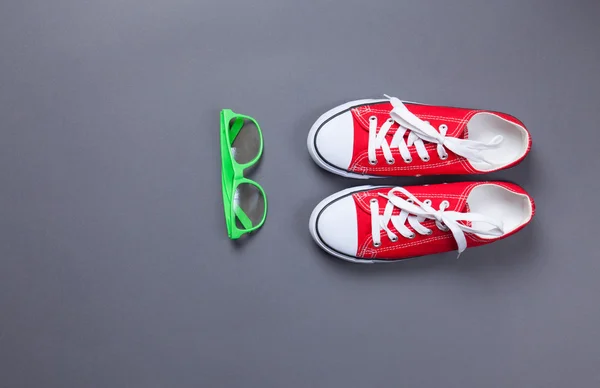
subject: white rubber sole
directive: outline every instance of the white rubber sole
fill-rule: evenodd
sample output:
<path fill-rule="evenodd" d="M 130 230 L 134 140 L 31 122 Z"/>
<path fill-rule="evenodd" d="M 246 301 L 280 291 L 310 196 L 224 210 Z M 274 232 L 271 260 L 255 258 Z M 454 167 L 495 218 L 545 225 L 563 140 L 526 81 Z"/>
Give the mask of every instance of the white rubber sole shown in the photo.
<path fill-rule="evenodd" d="M 365 99 L 361 100 L 355 100 L 336 107 L 328 111 L 321 115 L 311 128 L 307 140 L 307 144 L 308 150 L 312 158 L 321 168 L 338 175 L 349 178 L 362 179 L 376 178 L 376 176 L 364 175 L 351 172 L 332 166 L 324 161 L 319 155 L 315 147 L 315 137 L 318 130 L 326 121 L 339 114 L 361 105 L 384 102 L 389 101 L 386 99 Z"/>
<path fill-rule="evenodd" d="M 387 99 L 363 99 L 349 102 L 338 106 L 322 114 L 310 129 L 307 140 L 307 146 L 309 153 L 314 161 L 322 168 L 333 173 L 344 177 L 358 179 L 383 178 L 387 176 L 377 176 L 354 173 L 343 169 L 338 168 L 329 164 L 323 159 L 319 155 L 315 147 L 315 137 L 320 127 L 327 121 L 333 117 L 338 115 L 355 107 L 363 105 L 390 101 Z M 420 103 L 402 100 L 406 103 L 424 105 Z"/>
<path fill-rule="evenodd" d="M 379 260 L 363 259 L 353 256 L 346 255 L 336 251 L 327 246 L 320 238 L 317 232 L 317 220 L 322 210 L 332 202 L 339 198 L 344 197 L 352 193 L 362 191 L 374 189 L 381 187 L 389 187 L 387 186 L 380 186 L 367 185 L 363 186 L 359 186 L 340 191 L 322 200 L 315 208 L 310 216 L 309 225 L 309 229 L 312 237 L 317 244 L 325 251 L 331 255 L 336 257 L 353 263 L 368 264 L 382 263 L 399 262 L 396 260 Z"/>

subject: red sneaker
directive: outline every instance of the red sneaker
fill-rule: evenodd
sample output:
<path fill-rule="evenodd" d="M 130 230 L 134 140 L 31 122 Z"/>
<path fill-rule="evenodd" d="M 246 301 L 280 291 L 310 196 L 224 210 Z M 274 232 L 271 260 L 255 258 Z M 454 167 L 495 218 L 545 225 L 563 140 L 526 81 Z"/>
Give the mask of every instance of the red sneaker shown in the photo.
<path fill-rule="evenodd" d="M 504 182 L 463 182 L 457 183 L 400 187 L 366 186 L 348 189 L 337 193 L 323 200 L 314 210 L 310 219 L 310 231 L 315 241 L 328 253 L 348 261 L 365 263 L 386 262 L 455 250 L 461 253 L 467 248 L 491 243 L 516 233 L 532 220 L 535 208 L 532 198 L 519 186 Z"/>
<path fill-rule="evenodd" d="M 381 100 L 363 100 L 351 102 L 335 108 L 322 115 L 310 130 L 307 143 L 310 154 L 317 164 L 329 171 L 346 177 L 367 178 L 378 176 L 408 176 L 487 173 L 511 167 L 522 161 L 531 148 L 531 138 L 523 123 L 509 115 L 497 112 L 403 102 L 396 98 L 391 97 Z"/>

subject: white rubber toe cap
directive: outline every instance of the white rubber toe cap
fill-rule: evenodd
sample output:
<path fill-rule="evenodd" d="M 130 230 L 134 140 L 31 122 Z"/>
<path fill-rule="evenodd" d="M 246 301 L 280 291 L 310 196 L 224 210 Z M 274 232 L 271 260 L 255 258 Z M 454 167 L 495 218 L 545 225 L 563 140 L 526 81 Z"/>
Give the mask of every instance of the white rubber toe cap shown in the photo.
<path fill-rule="evenodd" d="M 357 211 L 353 197 L 349 195 L 336 200 L 322 210 L 318 218 L 316 227 L 320 238 L 324 244 L 337 251 L 346 255 L 355 256 L 357 252 L 358 244 Z"/>
<path fill-rule="evenodd" d="M 322 125 L 316 134 L 316 150 L 322 159 L 340 169 L 347 170 L 350 166 L 352 160 L 354 140 L 354 122 L 352 114 L 349 110 L 332 118 Z"/>

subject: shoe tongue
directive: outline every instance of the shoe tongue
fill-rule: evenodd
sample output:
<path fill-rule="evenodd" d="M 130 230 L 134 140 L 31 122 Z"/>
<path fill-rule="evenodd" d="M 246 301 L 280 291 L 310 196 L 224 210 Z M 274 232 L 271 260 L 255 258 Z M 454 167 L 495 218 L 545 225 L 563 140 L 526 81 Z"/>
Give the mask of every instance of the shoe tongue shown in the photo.
<path fill-rule="evenodd" d="M 468 212 L 467 197 L 466 195 L 458 195 L 455 193 L 445 193 L 441 189 L 446 185 L 432 185 L 434 186 L 424 185 L 425 186 L 407 187 L 406 188 L 409 192 L 419 200 L 424 203 L 427 199 L 431 201 L 431 205 L 434 209 L 439 210 L 441 205 L 444 201 L 448 201 L 448 205 L 444 211 Z M 402 197 L 406 199 L 403 195 Z"/>

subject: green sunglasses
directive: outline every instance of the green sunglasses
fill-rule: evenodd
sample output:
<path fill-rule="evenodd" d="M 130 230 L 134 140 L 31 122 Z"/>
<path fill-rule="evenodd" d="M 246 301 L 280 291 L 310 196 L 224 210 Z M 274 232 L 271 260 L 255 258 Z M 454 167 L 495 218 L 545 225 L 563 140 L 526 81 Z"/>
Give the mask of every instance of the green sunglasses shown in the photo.
<path fill-rule="evenodd" d="M 220 114 L 220 138 L 222 165 L 222 190 L 225 218 L 229 238 L 234 240 L 261 227 L 265 221 L 267 213 L 267 202 L 266 195 L 262 187 L 257 183 L 243 176 L 245 170 L 256 165 L 262 155 L 263 149 L 263 139 L 261 130 L 256 120 L 248 116 L 238 114 L 229 109 L 223 109 Z"/>

